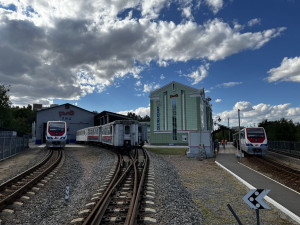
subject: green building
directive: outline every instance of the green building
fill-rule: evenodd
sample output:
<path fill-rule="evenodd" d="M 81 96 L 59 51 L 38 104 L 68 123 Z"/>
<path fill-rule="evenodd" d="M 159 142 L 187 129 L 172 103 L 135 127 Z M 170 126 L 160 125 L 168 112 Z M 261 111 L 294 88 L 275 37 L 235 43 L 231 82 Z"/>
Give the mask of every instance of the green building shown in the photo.
<path fill-rule="evenodd" d="M 211 133 L 213 129 L 212 114 L 212 109 L 210 103 L 209 104 L 210 99 L 205 97 L 204 88 L 197 89 L 174 81 L 160 88 L 155 90 L 150 93 L 150 117 L 151 119 L 149 141 L 151 145 L 176 145 L 191 146 L 193 140 L 189 140 L 191 137 L 191 133 L 206 133 L 205 138 L 210 140 L 202 140 L 198 141 L 200 145 L 205 145 L 206 150 L 211 150 Z"/>

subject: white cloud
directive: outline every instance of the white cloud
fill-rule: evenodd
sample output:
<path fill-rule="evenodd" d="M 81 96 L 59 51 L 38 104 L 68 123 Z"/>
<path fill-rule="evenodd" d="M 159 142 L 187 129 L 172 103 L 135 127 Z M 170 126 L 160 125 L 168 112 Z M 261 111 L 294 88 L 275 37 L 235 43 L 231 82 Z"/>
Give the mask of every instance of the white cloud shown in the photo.
<path fill-rule="evenodd" d="M 206 4 L 211 8 L 214 14 L 218 13 L 219 10 L 222 9 L 223 5 L 223 0 L 205 0 Z"/>
<path fill-rule="evenodd" d="M 280 66 L 279 67 L 270 69 L 268 72 L 270 75 L 267 79 L 269 82 L 284 81 L 300 82 L 300 57 L 289 58 L 285 57 L 282 61 Z"/>
<path fill-rule="evenodd" d="M 249 27 L 256 25 L 256 24 L 260 24 L 261 23 L 261 19 L 257 18 L 253 18 L 255 19 L 250 19 L 252 20 L 248 21 L 248 26 L 251 26 Z"/>
<path fill-rule="evenodd" d="M 133 110 L 127 110 L 118 112 L 118 113 L 123 115 L 127 115 L 128 112 L 135 113 L 136 115 L 140 115 L 141 117 L 145 117 L 146 115 L 150 116 L 150 106 L 146 107 L 141 107 L 137 109 Z"/>
<path fill-rule="evenodd" d="M 162 74 L 161 73 L 160 79 L 163 80 L 165 79 L 165 76 Z"/>
<path fill-rule="evenodd" d="M 242 84 L 244 82 L 228 82 L 224 83 L 216 85 L 216 87 L 223 87 L 228 88 L 226 87 L 231 87 Z"/>
<path fill-rule="evenodd" d="M 144 84 L 144 88 L 143 91 L 144 93 L 151 92 L 151 91 L 156 89 L 160 87 L 160 85 L 159 84 L 155 84 L 153 81 L 152 83 L 146 84 Z"/>
<path fill-rule="evenodd" d="M 278 120 L 282 118 L 291 119 L 295 122 L 300 122 L 300 107 L 290 107 L 290 103 L 275 105 L 273 105 L 262 103 L 252 106 L 251 102 L 242 101 L 244 102 L 237 102 L 231 111 L 226 111 L 216 114 L 222 119 L 222 123 L 227 124 L 227 118 L 230 117 L 230 126 L 238 126 L 238 109 L 240 109 L 240 116 L 241 126 L 251 126 L 255 123 L 256 125 L 266 119 L 270 121 Z"/>
<path fill-rule="evenodd" d="M 222 99 L 216 99 L 215 102 L 218 103 L 222 102 Z"/>
<path fill-rule="evenodd" d="M 195 71 L 190 74 L 186 75 L 186 77 L 190 78 L 192 81 L 192 85 L 198 84 L 201 81 L 208 76 L 209 63 L 208 65 L 208 63 L 204 65 L 202 65 Z"/>
<path fill-rule="evenodd" d="M 139 80 L 136 82 L 136 86 L 141 86 L 142 84 L 140 80 Z"/>
<path fill-rule="evenodd" d="M 241 102 L 237 102 L 233 108 L 235 110 L 241 109 L 239 110 L 245 112 L 253 110 L 253 108 L 250 102 L 242 101 Z"/>
<path fill-rule="evenodd" d="M 40 99 L 65 99 L 76 100 L 85 95 L 94 92 L 102 92 L 109 86 L 115 83 L 116 79 L 131 76 L 138 80 L 141 72 L 153 62 L 161 66 L 167 66 L 175 62 L 185 62 L 196 59 L 216 61 L 245 50 L 259 48 L 272 39 L 278 36 L 285 29 L 277 28 L 252 33 L 250 32 L 244 33 L 219 19 L 208 20 L 203 24 L 198 24 L 185 18 L 181 23 L 177 24 L 171 21 L 157 19 L 162 9 L 169 6 L 170 2 L 165 0 L 101 1 L 62 1 L 58 3 L 35 0 L 27 1 L 6 1 L 0 0 L 0 4 L 4 5 L 15 4 L 17 11 L 0 9 L 0 79 L 3 83 L 12 84 L 11 93 L 15 98 L 15 102 L 19 98 L 28 103 L 36 102 Z M 192 80 L 193 84 L 197 84 L 207 76 L 208 70 L 207 66 L 200 66 L 198 70 L 189 75 Z M 117 16 L 126 9 L 134 9 L 141 12 L 142 18 L 134 18 L 131 12 L 124 19 Z M 215 13 L 223 7 L 223 1 L 219 0 L 207 1 L 205 2 L 213 9 Z M 192 1 L 178 1 L 181 10 L 186 8 L 185 15 L 191 17 L 189 8 Z M 143 90 L 147 92 L 150 87 L 146 85 Z"/>

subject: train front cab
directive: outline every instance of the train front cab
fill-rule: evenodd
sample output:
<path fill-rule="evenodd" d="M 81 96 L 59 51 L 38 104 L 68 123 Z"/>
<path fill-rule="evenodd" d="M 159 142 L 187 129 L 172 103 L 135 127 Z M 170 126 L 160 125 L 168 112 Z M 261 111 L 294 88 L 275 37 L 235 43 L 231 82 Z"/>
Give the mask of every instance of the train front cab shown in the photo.
<path fill-rule="evenodd" d="M 266 134 L 263 128 L 246 128 L 241 131 L 241 147 L 243 151 L 250 155 L 264 155 L 268 152 L 267 138 Z"/>

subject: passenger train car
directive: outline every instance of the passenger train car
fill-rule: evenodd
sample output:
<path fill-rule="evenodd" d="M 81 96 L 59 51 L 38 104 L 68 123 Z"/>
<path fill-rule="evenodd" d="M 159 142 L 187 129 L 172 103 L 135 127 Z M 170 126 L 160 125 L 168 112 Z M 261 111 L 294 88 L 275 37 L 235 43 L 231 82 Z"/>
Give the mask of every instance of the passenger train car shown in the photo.
<path fill-rule="evenodd" d="M 241 150 L 242 151 L 248 154 L 253 155 L 264 155 L 267 153 L 268 149 L 267 136 L 265 131 L 263 127 L 257 127 L 255 128 L 245 128 L 240 131 L 240 143 L 239 140 L 239 132 L 235 133 L 233 136 L 233 140 L 235 147 L 239 146 Z"/>
<path fill-rule="evenodd" d="M 148 125 L 141 123 L 135 120 L 116 120 L 116 121 L 103 125 L 85 128 L 77 131 L 76 142 L 81 143 L 96 143 L 117 148 L 127 149 L 128 150 L 137 147 L 141 145 L 146 141 L 147 136 L 148 135 L 144 133 L 147 132 L 147 128 L 143 128 Z"/>
<path fill-rule="evenodd" d="M 48 148 L 52 148 L 58 147 L 60 148 L 65 146 L 66 145 L 67 137 L 67 127 L 66 122 L 62 121 L 49 121 L 47 122 L 46 133 L 46 145 Z"/>

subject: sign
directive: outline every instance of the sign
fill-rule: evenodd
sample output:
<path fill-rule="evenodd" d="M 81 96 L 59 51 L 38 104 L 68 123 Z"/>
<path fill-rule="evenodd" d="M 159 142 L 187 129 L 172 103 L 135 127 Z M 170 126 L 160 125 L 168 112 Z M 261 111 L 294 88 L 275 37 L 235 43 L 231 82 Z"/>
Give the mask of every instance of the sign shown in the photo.
<path fill-rule="evenodd" d="M 61 111 L 59 111 L 59 116 L 62 117 L 60 116 L 64 116 L 68 115 L 72 116 L 76 113 L 72 110 L 71 110 L 67 112 Z"/>
<path fill-rule="evenodd" d="M 65 194 L 65 201 L 68 202 L 69 200 L 69 185 L 66 185 Z"/>
<path fill-rule="evenodd" d="M 170 98 L 177 97 L 178 97 L 178 94 L 174 94 L 176 95 L 170 95 Z"/>
<path fill-rule="evenodd" d="M 271 191 L 267 189 L 251 189 L 243 198 L 243 199 L 251 208 L 256 209 L 270 209 L 270 208 L 263 200 L 264 196 L 265 196 Z"/>

